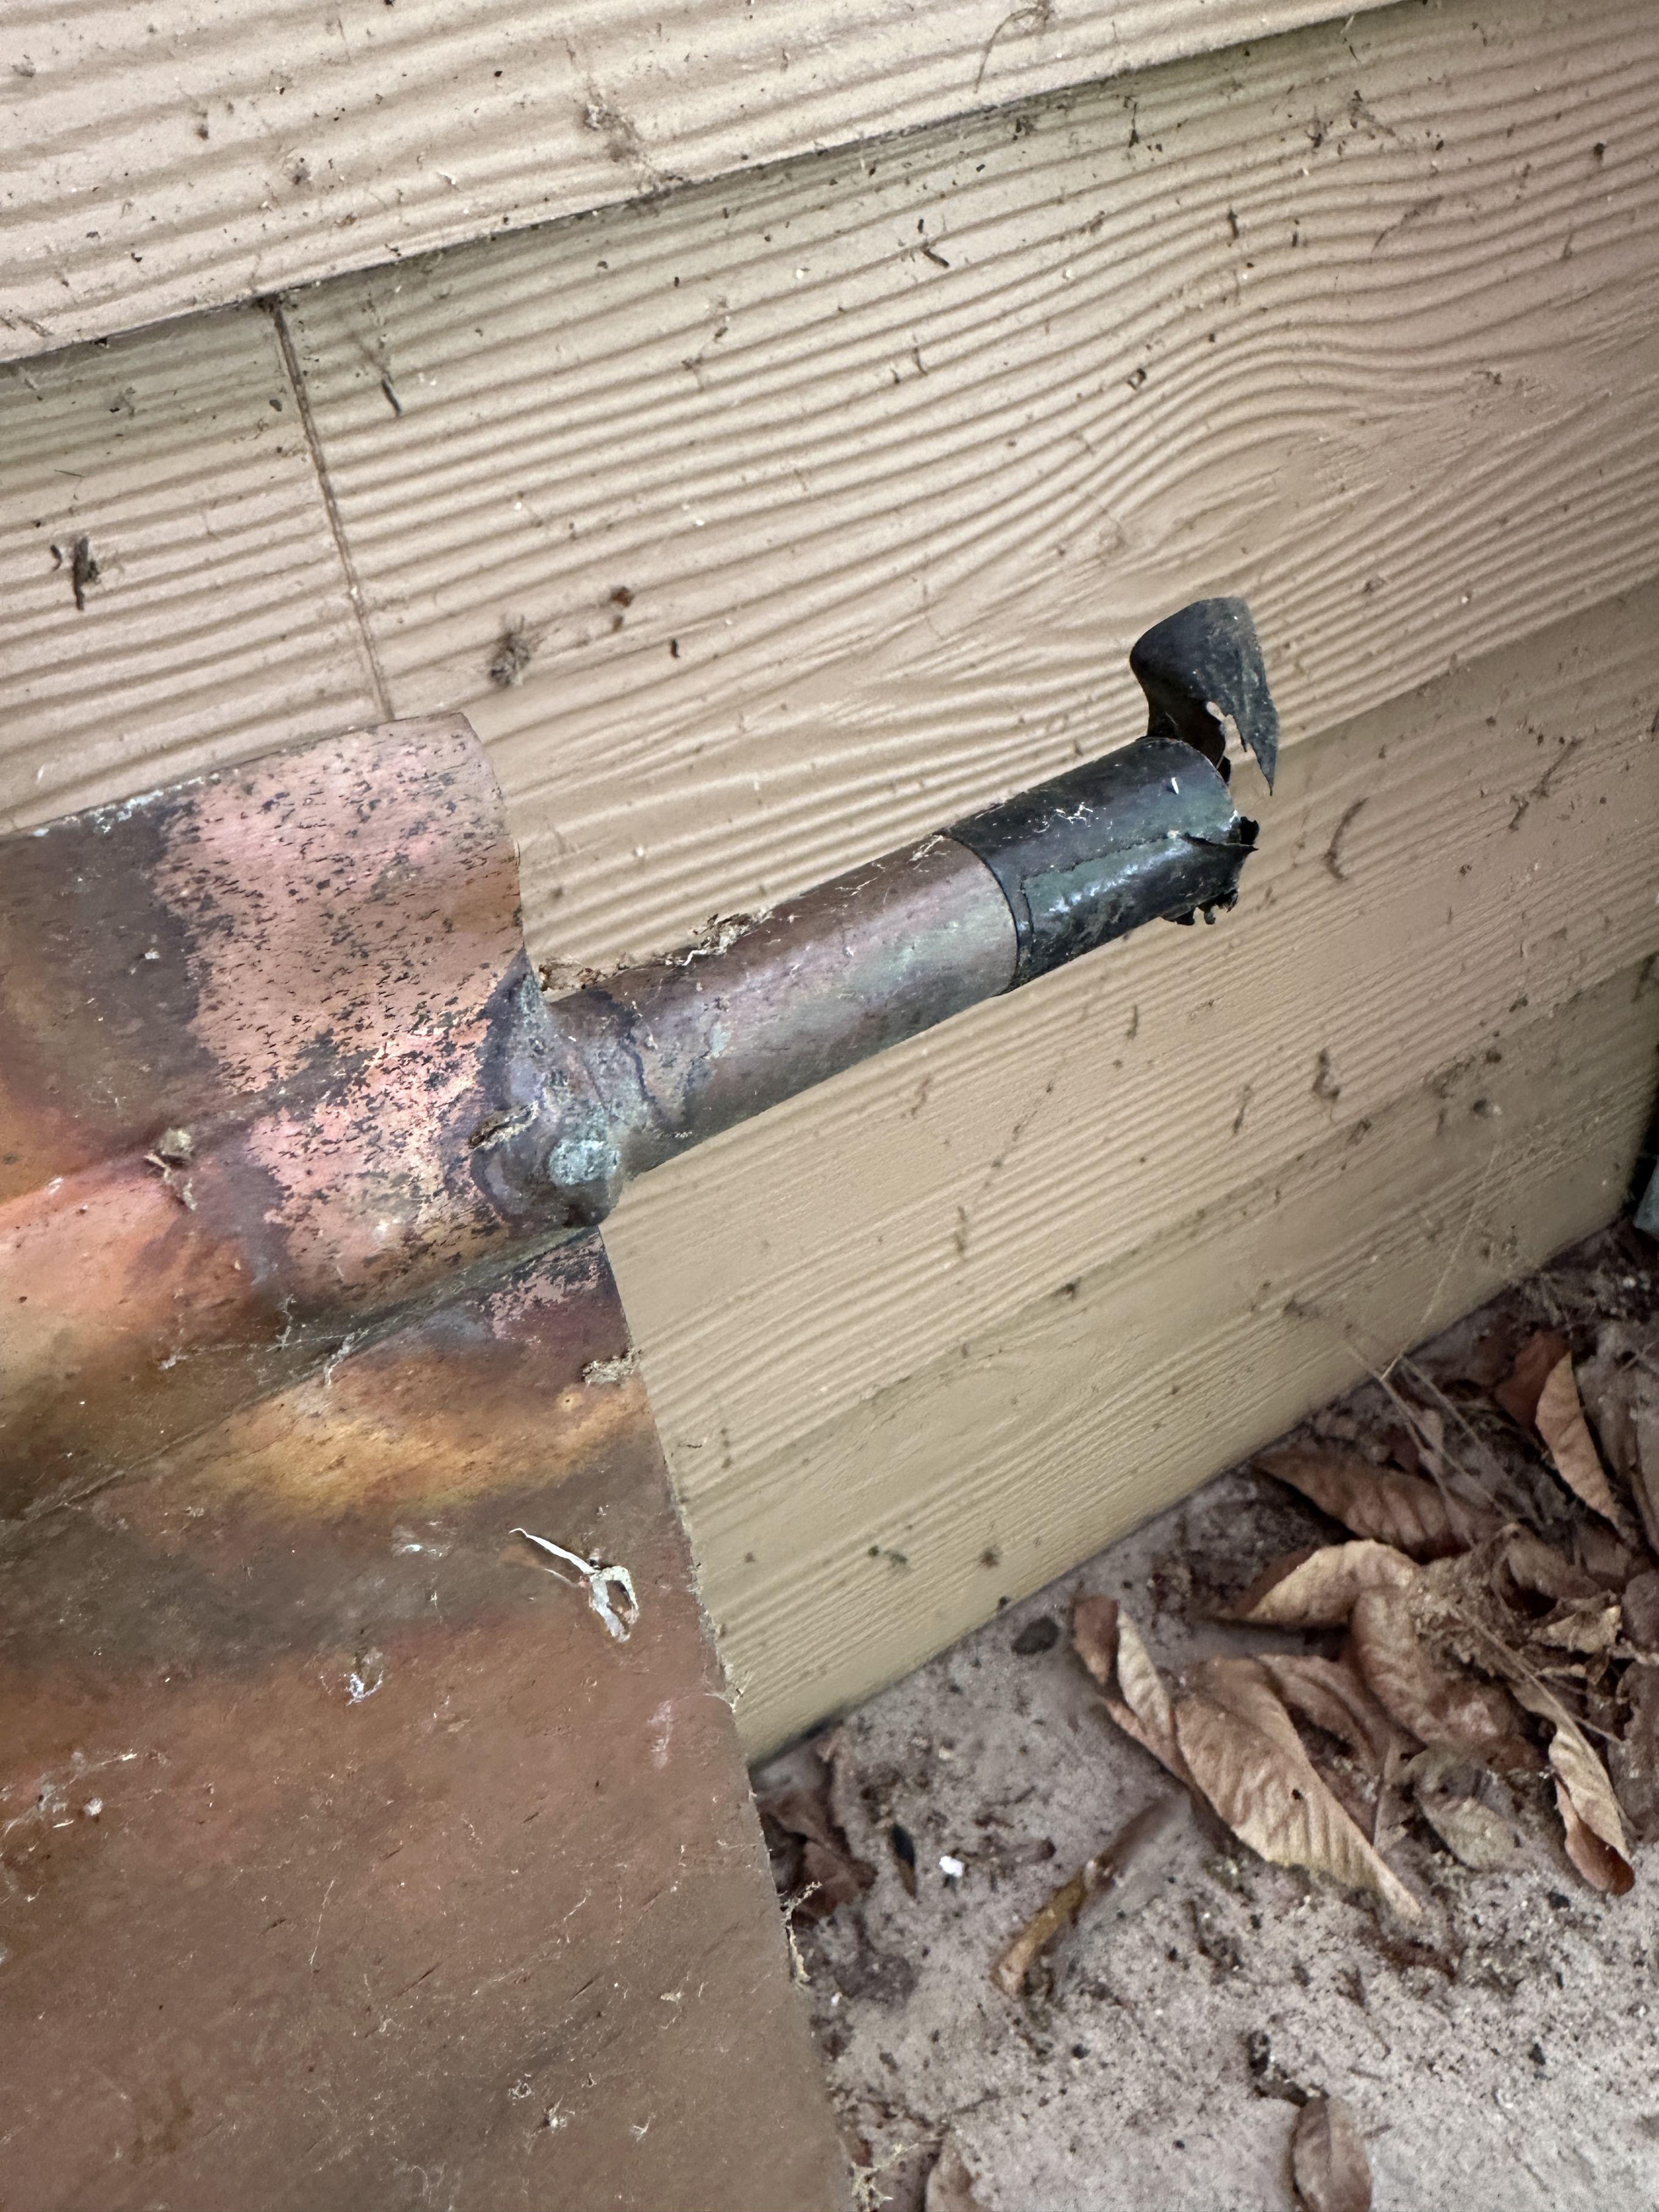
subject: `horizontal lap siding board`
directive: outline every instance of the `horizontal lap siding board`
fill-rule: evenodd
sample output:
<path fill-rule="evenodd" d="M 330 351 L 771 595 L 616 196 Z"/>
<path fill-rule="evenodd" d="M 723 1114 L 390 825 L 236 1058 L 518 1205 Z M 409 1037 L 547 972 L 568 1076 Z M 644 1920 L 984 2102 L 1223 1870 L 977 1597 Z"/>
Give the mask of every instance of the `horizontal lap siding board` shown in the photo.
<path fill-rule="evenodd" d="M 0 64 L 0 354 L 25 355 L 836 143 L 864 139 L 1381 4 L 1376 0 L 847 0 L 779 11 L 683 0 L 670 7 L 580 0 L 553 11 L 515 0 L 269 0 L 257 10 L 200 0 L 153 0 L 141 9 L 106 0 L 8 0 Z"/>
<path fill-rule="evenodd" d="M 724 1644 L 750 1693 L 739 1717 L 756 1750 L 885 1680 L 1274 1432 L 1616 1208 L 1655 1099 L 1659 934 L 1652 856 L 1659 843 L 1659 582 L 1293 750 L 1237 911 L 1198 939 L 1171 929 L 1145 933 L 909 1045 L 644 1182 L 612 1220 L 609 1240 Z"/>
<path fill-rule="evenodd" d="M 295 738 L 377 718 L 369 662 L 271 318 L 247 310 L 0 371 L 0 829 L 33 824 L 82 805 L 110 800 Z M 83 536 L 100 572 L 76 606 L 72 548 Z"/>
<path fill-rule="evenodd" d="M 838 156 L 323 289 L 291 310 L 330 476 L 398 711 L 465 707 L 494 748 L 522 843 L 532 942 L 574 966 L 662 947 L 709 914 L 776 896 L 1131 732 L 1137 707 L 1121 654 L 1139 626 L 1200 590 L 1246 588 L 1256 607 L 1290 732 L 1320 729 L 1630 584 L 1652 566 L 1659 496 L 1659 15 L 1642 0 L 1516 0 L 1498 13 L 1469 3 L 1389 11 L 861 155 Z M 496 690 L 485 672 L 509 623 L 534 650 L 520 684 Z"/>
<path fill-rule="evenodd" d="M 744 1491 L 751 1468 L 1081 1273 L 1120 1264 L 1167 1229 L 1268 1174 L 1286 1175 L 1332 1131 L 1359 1131 L 1392 1101 L 1463 1060 L 1480 1069 L 1540 1014 L 1658 949 L 1659 581 L 1294 749 L 1286 759 L 1235 911 L 1212 930 L 1152 929 L 966 1015 L 659 1171 L 627 1196 L 608 1237 L 669 1455 L 701 1541 L 703 1499 Z"/>
<path fill-rule="evenodd" d="M 1623 972 L 1522 1031 L 1502 1066 L 1482 1073 L 1481 1090 L 1502 1116 L 1442 1115 L 1445 1099 L 1423 1087 L 1384 1111 L 1358 1145 L 1339 1132 L 1282 1176 L 1253 1184 L 1137 1256 L 1061 1288 L 747 1475 L 744 1487 L 692 1514 L 703 1578 L 752 1755 L 928 1657 L 1012 1599 L 1063 1571 L 1411 1344 L 1614 1212 L 1653 1101 L 1659 994 L 1641 968 Z"/>

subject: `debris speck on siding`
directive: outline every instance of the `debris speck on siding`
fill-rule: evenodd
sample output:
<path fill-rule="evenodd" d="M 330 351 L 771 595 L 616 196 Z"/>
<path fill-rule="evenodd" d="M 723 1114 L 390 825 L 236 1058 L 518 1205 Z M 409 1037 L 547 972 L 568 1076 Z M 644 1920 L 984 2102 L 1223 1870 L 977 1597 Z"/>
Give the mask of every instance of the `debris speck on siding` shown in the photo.
<path fill-rule="evenodd" d="M 507 622 L 485 670 L 489 681 L 499 688 L 511 688 L 520 684 L 541 641 L 521 619 Z"/>
<path fill-rule="evenodd" d="M 100 564 L 92 550 L 88 536 L 82 535 L 75 539 L 67 559 L 75 604 L 77 611 L 85 611 L 87 588 L 101 581 Z M 61 547 L 54 544 L 50 547 L 55 568 L 66 566 L 66 557 Z"/>
<path fill-rule="evenodd" d="M 728 915 L 713 915 L 688 945 L 666 957 L 671 965 L 687 968 L 698 959 L 721 956 L 741 939 L 770 918 L 773 909 L 767 908 L 753 912 L 741 912 Z"/>

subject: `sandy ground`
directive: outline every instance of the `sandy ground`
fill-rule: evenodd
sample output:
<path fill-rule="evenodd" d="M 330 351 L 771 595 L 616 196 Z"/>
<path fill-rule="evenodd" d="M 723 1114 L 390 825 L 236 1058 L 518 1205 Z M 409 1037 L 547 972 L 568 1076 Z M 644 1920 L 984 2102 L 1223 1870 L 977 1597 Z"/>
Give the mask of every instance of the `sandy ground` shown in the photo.
<path fill-rule="evenodd" d="M 1139 1909 L 1087 1916 L 1035 1991 L 1012 2001 L 989 1978 L 995 1956 L 1042 1899 L 1137 1810 L 1172 1787 L 1152 1758 L 1115 1730 L 1062 1632 L 1036 1650 L 1081 1586 L 1121 1598 L 1166 1668 L 1200 1651 L 1273 1648 L 1262 1632 L 1188 1625 L 1194 1563 L 1262 1559 L 1297 1542 L 1327 1540 L 1331 1525 L 1278 1486 L 1233 1472 L 997 1620 L 850 1716 L 836 1738 L 833 1801 L 852 1846 L 876 1871 L 867 1894 L 800 1935 L 808 1998 L 850 2146 L 896 2212 L 912 2212 L 947 2131 L 966 2159 L 982 2212 L 1275 2212 L 1293 2203 L 1287 2149 L 1297 2109 L 1273 2087 L 1276 2075 L 1346 2099 L 1367 2138 L 1379 2212 L 1632 2212 L 1659 2203 L 1659 1848 L 1637 1855 L 1638 1886 L 1625 1899 L 1599 1898 L 1561 1853 L 1542 1790 L 1535 1791 L 1516 1871 L 1476 1875 L 1414 1826 L 1393 1856 L 1431 1908 L 1414 1939 L 1370 1903 L 1261 1861 L 1191 1820 L 1142 1875 Z M 814 1770 L 815 1752 L 800 1750 L 781 1771 Z M 901 1846 L 914 1843 L 914 1897 Z"/>

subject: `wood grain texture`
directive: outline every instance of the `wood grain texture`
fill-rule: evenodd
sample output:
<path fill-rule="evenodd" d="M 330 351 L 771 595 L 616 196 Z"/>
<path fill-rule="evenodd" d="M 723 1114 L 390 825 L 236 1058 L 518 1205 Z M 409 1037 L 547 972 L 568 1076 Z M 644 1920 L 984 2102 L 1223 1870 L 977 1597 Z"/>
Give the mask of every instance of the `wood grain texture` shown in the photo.
<path fill-rule="evenodd" d="M 1122 1265 L 1088 1275 L 1024 1310 L 748 1475 L 742 1493 L 708 1501 L 691 1515 L 703 1583 L 738 1697 L 739 1727 L 752 1757 L 900 1674 L 1273 1437 L 1329 1396 L 1615 1212 L 1652 1108 L 1659 994 L 1640 969 L 1626 971 L 1521 1032 L 1501 1066 L 1423 1087 L 1376 1117 L 1359 1142 L 1336 1133 L 1284 1176 L 1264 1178 Z M 1501 1114 L 1470 1113 L 1475 1086 Z"/>
<path fill-rule="evenodd" d="M 522 837 L 532 943 L 577 963 L 659 948 L 723 908 L 775 897 L 1132 732 L 1137 708 L 1122 653 L 1141 626 L 1200 590 L 1250 593 L 1291 733 L 1322 728 L 1636 581 L 1651 568 L 1659 496 L 1659 15 L 1643 0 L 1449 0 L 1384 12 L 1002 116 L 455 253 L 310 295 L 295 314 L 322 443 L 398 712 L 465 707 L 493 746 Z M 510 621 L 535 650 L 520 684 L 497 690 L 485 673 Z"/>
<path fill-rule="evenodd" d="M 1287 757 L 1235 911 L 1211 931 L 1149 930 L 925 1036 L 646 1178 L 624 1200 L 607 1233 L 676 1478 L 695 1515 L 796 1439 L 1083 1273 L 1121 1265 L 1178 1223 L 1266 1175 L 1286 1176 L 1334 1131 L 1356 1132 L 1399 1097 L 1466 1058 L 1476 1073 L 1528 1022 L 1659 948 L 1653 853 L 1659 848 L 1659 583 L 1297 747 Z"/>
<path fill-rule="evenodd" d="M 303 735 L 376 718 L 368 656 L 270 316 L 251 310 L 195 324 L 187 331 L 137 335 L 36 364 L 0 368 L 0 670 L 6 711 L 0 733 L 0 827 L 24 826 Z M 84 536 L 100 572 L 75 604 L 73 546 Z"/>
<path fill-rule="evenodd" d="M 551 13 L 520 0 L 157 0 L 140 10 L 106 0 L 9 0 L 0 47 L 0 352 L 26 354 L 677 185 L 817 147 L 872 137 L 1381 4 L 1378 0 L 817 0 L 781 13 L 698 1 L 576 0 Z"/>

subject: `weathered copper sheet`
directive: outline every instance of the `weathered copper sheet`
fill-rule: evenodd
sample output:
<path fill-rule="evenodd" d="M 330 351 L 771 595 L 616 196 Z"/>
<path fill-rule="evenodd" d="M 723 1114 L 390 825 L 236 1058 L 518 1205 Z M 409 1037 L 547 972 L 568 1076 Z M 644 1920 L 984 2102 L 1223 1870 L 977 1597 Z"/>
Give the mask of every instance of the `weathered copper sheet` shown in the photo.
<path fill-rule="evenodd" d="M 557 1233 L 562 1212 L 536 1176 L 538 1112 L 553 1041 L 520 933 L 516 861 L 492 774 L 466 723 L 454 716 L 349 734 L 0 841 L 0 1511 L 74 1491 L 289 1378 L 517 1244 Z"/>
<path fill-rule="evenodd" d="M 9 1525 L 0 1577 L 1 1832 L 0 2201 L 12 2212 L 49 2207 L 369 2212 L 369 2208 L 824 2208 L 842 2203 L 841 2162 L 794 1991 L 733 1730 L 639 1379 L 584 1381 L 584 1369 L 623 1351 L 626 1329 L 597 1235 L 593 1234 L 231 1419 L 82 1504 Z M 630 1571 L 641 1613 L 627 1643 L 611 1638 L 581 1590 L 543 1572 L 515 1525 Z"/>
<path fill-rule="evenodd" d="M 601 1242 L 542 1207 L 514 1146 L 540 1050 L 539 1006 L 517 929 L 513 856 L 477 745 L 454 723 L 371 732 L 0 846 L 0 2202 L 9 2212 L 379 2212 L 409 2207 L 781 2212 L 844 2206 L 846 2173 L 801 2014 L 719 1668 Z M 624 1641 L 515 1528 L 631 1575 L 639 1619 Z"/>

